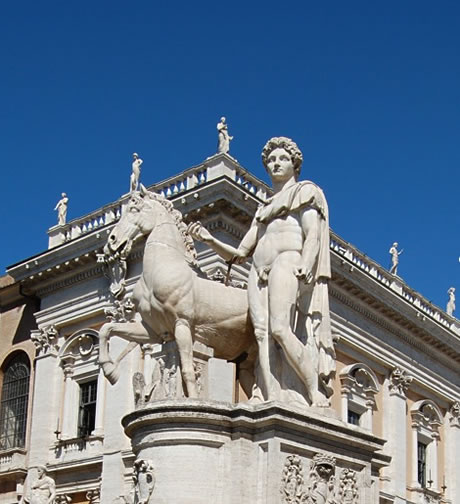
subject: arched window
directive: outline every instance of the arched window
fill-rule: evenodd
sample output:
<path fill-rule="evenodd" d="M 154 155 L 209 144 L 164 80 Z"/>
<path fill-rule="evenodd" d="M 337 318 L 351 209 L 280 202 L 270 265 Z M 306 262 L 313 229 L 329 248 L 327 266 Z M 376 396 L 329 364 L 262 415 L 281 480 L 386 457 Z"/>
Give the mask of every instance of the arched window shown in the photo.
<path fill-rule="evenodd" d="M 23 448 L 25 445 L 30 374 L 30 367 L 28 359 L 26 355 L 21 353 L 13 357 L 4 368 L 1 398 L 0 417 L 0 449 Z"/>

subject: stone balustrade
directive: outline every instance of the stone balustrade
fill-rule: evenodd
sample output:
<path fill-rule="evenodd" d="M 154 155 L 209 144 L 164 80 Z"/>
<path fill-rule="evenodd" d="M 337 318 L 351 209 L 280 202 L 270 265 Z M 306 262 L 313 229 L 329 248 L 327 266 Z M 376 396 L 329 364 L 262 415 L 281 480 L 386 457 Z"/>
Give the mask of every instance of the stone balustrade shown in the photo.
<path fill-rule="evenodd" d="M 460 326 L 454 317 L 448 316 L 445 311 L 439 308 L 434 305 L 420 294 L 413 290 L 402 281 L 399 277 L 392 275 L 380 265 L 343 240 L 336 233 L 331 232 L 330 248 L 352 266 L 360 269 L 380 283 L 402 297 L 416 309 L 419 317 L 429 317 L 448 329 L 452 330 L 456 334 L 460 335 Z"/>
<path fill-rule="evenodd" d="M 122 208 L 128 199 L 127 195 L 117 201 L 92 212 L 82 217 L 74 219 L 65 225 L 56 225 L 48 230 L 49 242 L 48 248 L 50 249 L 56 246 L 92 232 L 109 224 L 118 221 L 122 213 Z"/>
<path fill-rule="evenodd" d="M 178 175 L 152 185 L 148 189 L 170 199 L 224 176 L 230 178 L 250 194 L 264 201 L 271 191 L 268 186 L 242 168 L 238 164 L 231 156 L 224 154 L 218 154 L 208 159 L 202 164 L 184 171 Z M 49 229 L 49 249 L 94 231 L 114 222 L 118 221 L 129 198 L 129 193 L 118 200 L 84 216 L 73 220 L 62 226 L 58 225 Z"/>
<path fill-rule="evenodd" d="M 11 472 L 17 469 L 25 468 L 26 457 L 26 453 L 25 449 L 19 448 L 14 448 L 5 451 L 0 454 L 0 473 Z"/>

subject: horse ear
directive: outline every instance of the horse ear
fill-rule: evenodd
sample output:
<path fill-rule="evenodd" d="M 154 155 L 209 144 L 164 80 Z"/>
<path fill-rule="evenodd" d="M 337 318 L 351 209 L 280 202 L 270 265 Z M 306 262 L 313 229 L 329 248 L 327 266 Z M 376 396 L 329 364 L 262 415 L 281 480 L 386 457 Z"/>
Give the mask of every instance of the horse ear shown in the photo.
<path fill-rule="evenodd" d="M 140 193 L 144 196 L 148 195 L 149 193 L 149 192 L 141 182 L 140 187 Z"/>

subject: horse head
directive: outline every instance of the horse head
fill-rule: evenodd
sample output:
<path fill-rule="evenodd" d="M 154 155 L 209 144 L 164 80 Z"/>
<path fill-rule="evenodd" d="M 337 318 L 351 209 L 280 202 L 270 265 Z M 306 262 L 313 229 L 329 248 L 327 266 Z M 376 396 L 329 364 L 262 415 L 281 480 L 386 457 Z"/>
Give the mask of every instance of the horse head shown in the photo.
<path fill-rule="evenodd" d="M 126 259 L 129 254 L 133 244 L 140 237 L 149 234 L 155 225 L 155 207 L 159 206 L 154 197 L 155 195 L 151 193 L 141 184 L 140 190 L 132 193 L 129 201 L 120 219 L 111 232 L 104 250 L 105 256 L 115 256 L 118 254 L 122 259 Z"/>

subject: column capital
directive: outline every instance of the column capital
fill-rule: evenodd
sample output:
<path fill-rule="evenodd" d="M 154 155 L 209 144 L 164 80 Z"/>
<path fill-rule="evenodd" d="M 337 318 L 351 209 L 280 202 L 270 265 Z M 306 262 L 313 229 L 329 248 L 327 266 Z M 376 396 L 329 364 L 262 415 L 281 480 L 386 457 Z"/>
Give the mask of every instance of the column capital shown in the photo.
<path fill-rule="evenodd" d="M 36 347 L 37 355 L 44 355 L 48 353 L 52 353 L 56 354 L 59 350 L 58 341 L 59 334 L 58 331 L 54 325 L 43 327 L 37 330 L 31 330 L 31 339 L 35 346 Z"/>
<path fill-rule="evenodd" d="M 389 377 L 389 387 L 390 395 L 397 395 L 402 398 L 406 399 L 406 394 L 413 380 L 413 377 L 409 375 L 406 371 L 399 367 L 395 367 L 392 371 Z"/>
<path fill-rule="evenodd" d="M 460 428 L 460 402 L 456 401 L 451 406 L 449 410 L 449 424 L 451 427 L 455 427 Z"/>

